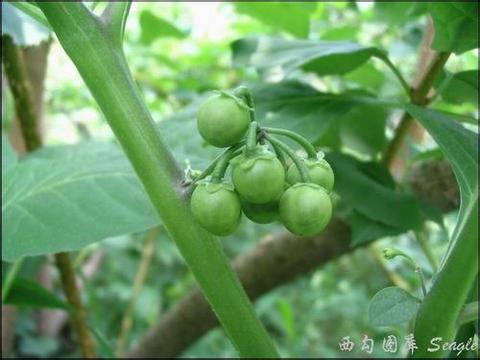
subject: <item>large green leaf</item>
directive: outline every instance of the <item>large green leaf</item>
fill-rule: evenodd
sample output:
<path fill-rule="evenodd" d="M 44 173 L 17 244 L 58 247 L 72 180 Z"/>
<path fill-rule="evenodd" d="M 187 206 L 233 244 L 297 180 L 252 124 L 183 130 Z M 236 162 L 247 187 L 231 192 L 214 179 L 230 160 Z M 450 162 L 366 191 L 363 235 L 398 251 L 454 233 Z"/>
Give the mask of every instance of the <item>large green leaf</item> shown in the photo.
<path fill-rule="evenodd" d="M 71 310 L 71 307 L 66 303 L 60 299 L 53 293 L 34 282 L 30 280 L 21 278 L 15 278 L 6 299 L 5 299 L 4 303 L 18 306 L 39 307 L 58 308 L 66 310 Z"/>
<path fill-rule="evenodd" d="M 123 153 L 114 144 L 86 142 L 80 145 L 45 148 L 31 155 L 5 174 L 2 189 L 2 217 L 4 225 L 2 229 L 2 259 L 11 261 L 27 255 L 37 255 L 62 251 L 76 250 L 91 243 L 108 237 L 141 230 L 154 226 L 159 220 Z"/>
<path fill-rule="evenodd" d="M 277 84 L 266 83 L 251 87 L 256 101 L 257 117 L 261 124 L 267 126 L 285 128 L 299 133 L 315 144 L 335 148 L 339 148 L 343 145 L 357 151 L 364 152 L 368 155 L 378 152 L 385 146 L 385 131 L 386 111 L 382 103 L 362 92 L 348 92 L 341 94 L 322 93 L 305 84 L 294 81 L 285 81 Z M 333 143 L 332 138 L 336 139 Z"/>
<path fill-rule="evenodd" d="M 180 29 L 171 23 L 147 10 L 143 10 L 140 14 L 139 18 L 141 31 L 141 41 L 148 45 L 152 43 L 159 38 L 163 37 L 184 38 L 188 35 L 188 33 Z"/>
<path fill-rule="evenodd" d="M 447 81 L 445 86 L 441 92 L 442 99 L 446 100 L 445 101 L 457 104 L 461 104 L 466 102 L 470 102 L 476 105 L 478 104 L 478 80 L 479 74 L 478 70 L 470 70 L 466 71 L 463 71 L 452 75 L 450 79 L 444 80 Z"/>
<path fill-rule="evenodd" d="M 356 68 L 364 63 L 370 58 L 375 57 L 386 60 L 386 52 L 374 47 L 363 46 L 355 43 L 344 41 L 287 40 L 281 38 L 265 37 L 249 37 L 232 42 L 233 62 L 234 66 L 254 66 L 266 76 L 287 74 L 292 71 L 299 68 L 322 75 L 331 74 L 344 74 Z"/>
<path fill-rule="evenodd" d="M 393 228 L 406 230 L 418 228 L 422 224 L 420 209 L 412 195 L 398 192 L 386 185 L 370 173 L 366 171 L 361 162 L 350 156 L 338 153 L 328 153 L 326 157 L 333 169 L 335 174 L 335 185 L 334 189 L 347 204 L 365 217 Z"/>
<path fill-rule="evenodd" d="M 453 341 L 457 328 L 457 320 L 469 292 L 478 272 L 478 134 L 468 130 L 452 119 L 445 115 L 430 109 L 425 109 L 412 105 L 406 105 L 407 111 L 423 125 L 438 144 L 451 164 L 460 188 L 461 202 L 457 223 L 451 237 L 448 250 L 445 255 L 440 269 L 431 288 L 419 310 L 415 326 L 415 337 L 418 341 L 419 350 L 415 355 L 419 357 L 429 356 L 440 356 L 441 353 L 428 353 L 427 348 L 432 335 L 441 337 L 446 341 Z"/>
<path fill-rule="evenodd" d="M 316 10 L 317 3 L 277 2 L 236 2 L 235 7 L 237 12 L 248 15 L 259 20 L 260 21 L 277 29 L 280 29 L 298 37 L 306 38 L 309 33 L 309 23 L 310 15 Z"/>
<path fill-rule="evenodd" d="M 48 39 L 50 35 L 50 30 L 32 18 L 5 1 L 2 1 L 2 35 L 7 34 L 11 36 L 16 44 L 23 46 L 27 46 L 38 45 L 39 43 Z"/>
<path fill-rule="evenodd" d="M 474 1 L 470 2 L 455 2 L 433 2 L 429 4 L 429 10 L 433 19 L 435 31 L 435 35 L 432 47 L 436 50 L 453 52 L 457 54 L 479 47 L 478 26 L 478 2 Z"/>

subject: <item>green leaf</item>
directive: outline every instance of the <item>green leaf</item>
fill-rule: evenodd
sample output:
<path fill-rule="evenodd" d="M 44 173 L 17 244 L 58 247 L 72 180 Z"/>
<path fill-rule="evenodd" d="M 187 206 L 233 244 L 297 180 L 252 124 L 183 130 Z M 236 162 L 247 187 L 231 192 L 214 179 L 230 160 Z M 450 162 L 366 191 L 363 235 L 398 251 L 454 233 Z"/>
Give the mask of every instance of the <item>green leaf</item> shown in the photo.
<path fill-rule="evenodd" d="M 15 151 L 11 148 L 10 142 L 7 136 L 2 132 L 2 138 L 1 136 L 2 146 L 2 176 L 17 163 L 17 155 Z"/>
<path fill-rule="evenodd" d="M 141 40 L 144 44 L 149 45 L 159 38 L 164 37 L 170 37 L 182 39 L 186 37 L 189 34 L 186 32 L 181 30 L 174 25 L 168 21 L 158 16 L 147 10 L 143 10 L 140 14 L 139 18 L 141 31 Z"/>
<path fill-rule="evenodd" d="M 260 21 L 277 29 L 279 29 L 298 37 L 306 38 L 309 33 L 309 19 L 311 14 L 315 11 L 317 4 L 313 3 L 263 2 L 235 2 L 235 8 L 238 13 L 244 14 L 253 17 Z"/>
<path fill-rule="evenodd" d="M 27 279 L 20 278 L 16 278 L 13 282 L 7 297 L 4 303 L 17 306 L 38 307 L 57 308 L 71 311 L 71 306 L 60 299 L 50 291 L 37 284 L 37 283 Z"/>
<path fill-rule="evenodd" d="M 466 102 L 470 102 L 478 106 L 478 80 L 479 74 L 478 70 L 469 70 L 454 74 L 443 89 L 441 93 L 442 99 L 448 102 L 457 104 L 461 104 Z"/>
<path fill-rule="evenodd" d="M 399 324 L 406 322 L 414 317 L 420 304 L 420 300 L 414 297 L 404 290 L 397 287 L 388 287 L 379 291 L 372 299 L 369 305 L 368 314 L 371 325 L 376 326 L 387 326 Z"/>
<path fill-rule="evenodd" d="M 234 66 L 252 66 L 258 69 L 266 76 L 281 74 L 285 75 L 298 68 L 316 73 L 320 75 L 333 74 L 344 74 L 355 69 L 374 56 L 386 60 L 386 52 L 374 47 L 369 47 L 346 41 L 289 40 L 270 37 L 251 37 L 238 40 L 232 43 L 233 59 Z"/>
<path fill-rule="evenodd" d="M 355 246 L 374 240 L 380 239 L 387 236 L 391 236 L 398 235 L 404 232 L 404 230 L 400 228 L 387 225 L 381 222 L 373 220 L 363 215 L 357 211 L 353 210 L 347 217 L 347 220 L 351 227 L 352 231 L 352 237 L 351 246 Z"/>
<path fill-rule="evenodd" d="M 335 174 L 335 185 L 334 189 L 347 204 L 364 216 L 370 219 L 395 228 L 406 230 L 418 228 L 422 223 L 420 211 L 418 204 L 412 195 L 395 191 L 379 181 L 363 170 L 360 162 L 352 157 L 347 155 L 332 152 L 326 155 L 326 159 L 330 163 Z"/>
<path fill-rule="evenodd" d="M 25 14 L 7 2 L 3 1 L 2 4 L 2 35 L 7 34 L 11 36 L 16 44 L 23 46 L 30 46 L 37 45 L 41 42 L 47 40 L 50 36 L 50 30 L 29 16 Z"/>
<path fill-rule="evenodd" d="M 429 10 L 434 22 L 435 36 L 432 46 L 435 50 L 452 52 L 459 54 L 469 50 L 474 49 L 479 47 L 478 28 L 478 2 L 455 2 L 429 3 Z"/>
<path fill-rule="evenodd" d="M 390 2 L 376 1 L 374 7 L 376 18 L 378 20 L 387 23 L 389 26 L 394 25 L 400 25 L 413 20 L 417 17 L 427 12 L 428 8 L 426 3 L 416 2 Z"/>
<path fill-rule="evenodd" d="M 454 120 L 443 114 L 430 109 L 425 109 L 412 105 L 405 105 L 406 110 L 423 125 L 440 147 L 451 164 L 460 188 L 461 198 L 461 204 L 456 225 L 451 236 L 448 249 L 443 259 L 441 267 L 430 290 L 424 300 L 419 310 L 415 325 L 415 337 L 418 342 L 419 349 L 415 356 L 422 357 L 429 355 L 440 356 L 441 353 L 428 353 L 427 348 L 432 335 L 443 337 L 446 342 L 454 339 L 457 328 L 457 320 L 469 292 L 478 272 L 478 134 L 468 130 Z"/>
<path fill-rule="evenodd" d="M 12 261 L 20 257 L 75 250 L 105 238 L 146 229 L 158 224 L 159 220 L 131 167 L 121 151 L 114 144 L 91 142 L 87 142 L 78 145 L 44 148 L 29 156 L 5 174 L 2 191 L 2 217 L 4 225 L 2 229 L 2 259 Z"/>
<path fill-rule="evenodd" d="M 295 81 L 286 81 L 274 84 L 260 84 L 252 87 L 256 105 L 257 116 L 262 125 L 283 128 L 294 131 L 306 137 L 309 141 L 324 146 L 330 145 L 338 149 L 341 145 L 341 140 L 352 149 L 374 153 L 382 149 L 385 144 L 385 111 L 383 105 L 374 98 L 358 92 L 348 92 L 341 94 L 322 93 L 305 84 Z M 339 139 L 335 144 L 328 144 L 325 137 L 331 137 Z M 341 130 L 346 130 L 342 135 Z"/>

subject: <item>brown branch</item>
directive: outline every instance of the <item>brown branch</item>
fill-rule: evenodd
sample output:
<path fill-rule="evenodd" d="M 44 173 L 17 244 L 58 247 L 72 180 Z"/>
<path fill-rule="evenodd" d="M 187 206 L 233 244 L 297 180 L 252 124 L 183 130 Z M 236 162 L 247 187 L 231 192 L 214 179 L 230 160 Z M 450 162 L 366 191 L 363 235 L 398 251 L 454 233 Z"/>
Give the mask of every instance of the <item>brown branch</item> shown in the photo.
<path fill-rule="evenodd" d="M 29 82 L 24 58 L 22 52 L 9 35 L 2 35 L 2 60 L 6 76 L 13 95 L 17 117 L 19 121 L 21 133 L 25 143 L 27 151 L 32 151 L 42 146 L 42 140 L 38 125 L 30 82 Z M 56 262 L 61 276 L 63 288 L 69 302 L 76 310 L 76 314 L 72 318 L 75 327 L 78 334 L 81 349 L 84 357 L 89 358 L 95 357 L 95 346 L 87 327 L 86 322 L 85 310 L 82 305 L 73 270 L 68 253 L 60 253 L 55 255 Z"/>
<path fill-rule="evenodd" d="M 132 288 L 132 293 L 123 318 L 121 324 L 121 329 L 118 337 L 116 351 L 117 354 L 123 354 L 127 341 L 129 333 L 133 324 L 133 316 L 136 302 L 142 288 L 150 266 L 151 261 L 155 248 L 155 242 L 160 232 L 160 227 L 155 227 L 148 232 L 145 241 L 140 262 Z"/>
<path fill-rule="evenodd" d="M 2 60 L 9 85 L 13 95 L 17 117 L 20 123 L 21 132 L 26 144 L 27 151 L 32 151 L 42 146 L 42 140 L 37 127 L 37 122 L 33 105 L 32 92 L 27 76 L 26 68 L 21 50 L 15 45 L 12 38 L 7 35 L 2 35 Z"/>
<path fill-rule="evenodd" d="M 95 345 L 88 329 L 86 321 L 86 312 L 82 304 L 76 281 L 75 275 L 70 258 L 68 253 L 64 252 L 55 254 L 55 258 L 56 264 L 60 271 L 60 275 L 63 288 L 68 301 L 76 310 L 72 317 L 72 321 L 77 332 L 79 339 L 80 347 L 85 358 L 95 358 Z"/>

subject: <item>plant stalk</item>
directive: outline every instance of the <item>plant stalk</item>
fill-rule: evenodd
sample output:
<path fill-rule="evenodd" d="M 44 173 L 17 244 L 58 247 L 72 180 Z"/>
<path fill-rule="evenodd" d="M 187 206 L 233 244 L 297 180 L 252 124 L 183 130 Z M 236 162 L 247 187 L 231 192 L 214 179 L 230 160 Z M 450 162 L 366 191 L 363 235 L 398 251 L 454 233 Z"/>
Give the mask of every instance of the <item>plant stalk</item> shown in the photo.
<path fill-rule="evenodd" d="M 38 5 L 49 21 L 65 51 L 72 60 L 103 113 L 126 154 L 160 217 L 166 230 L 178 247 L 226 332 L 242 356 L 247 357 L 277 357 L 278 354 L 266 331 L 258 319 L 248 298 L 231 268 L 218 240 L 200 226 L 194 219 L 180 191 L 182 179 L 182 173 L 161 136 L 133 80 L 121 48 L 111 36 L 112 31 L 81 3 L 63 3 L 39 2 Z"/>

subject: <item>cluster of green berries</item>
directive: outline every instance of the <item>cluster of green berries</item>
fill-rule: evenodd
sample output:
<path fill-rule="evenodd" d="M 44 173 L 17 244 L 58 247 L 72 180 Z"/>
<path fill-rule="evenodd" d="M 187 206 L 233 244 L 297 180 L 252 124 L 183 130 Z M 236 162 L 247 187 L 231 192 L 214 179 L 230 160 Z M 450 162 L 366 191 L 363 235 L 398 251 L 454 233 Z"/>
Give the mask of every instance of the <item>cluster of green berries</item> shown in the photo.
<path fill-rule="evenodd" d="M 289 130 L 259 127 L 256 121 L 252 96 L 246 87 L 240 87 L 231 93 L 219 92 L 202 103 L 197 114 L 198 130 L 205 141 L 216 147 L 227 148 L 217 160 L 195 179 L 195 189 L 192 194 L 190 204 L 192 213 L 201 226 L 213 234 L 220 236 L 229 235 L 235 231 L 240 221 L 242 212 L 251 220 L 257 223 L 264 224 L 280 220 L 289 231 L 297 235 L 306 236 L 320 233 L 329 222 L 332 212 L 332 205 L 330 196 L 334 183 L 334 175 L 330 166 L 321 154 L 317 154 L 312 144 L 299 135 Z M 287 136 L 301 145 L 307 153 L 307 158 L 301 158 L 287 145 L 272 135 L 280 135 Z M 231 166 L 231 181 L 224 179 L 227 167 Z M 288 166 L 287 157 L 293 162 Z"/>

